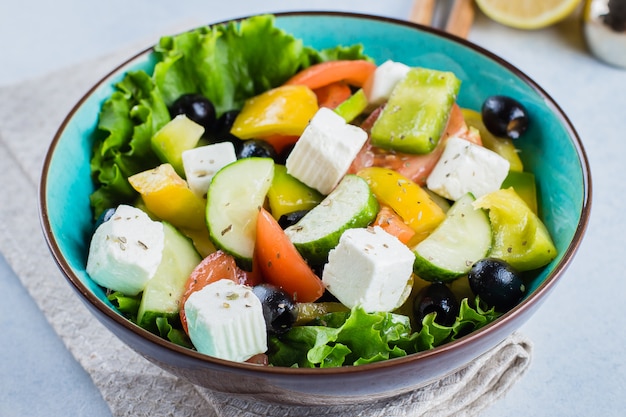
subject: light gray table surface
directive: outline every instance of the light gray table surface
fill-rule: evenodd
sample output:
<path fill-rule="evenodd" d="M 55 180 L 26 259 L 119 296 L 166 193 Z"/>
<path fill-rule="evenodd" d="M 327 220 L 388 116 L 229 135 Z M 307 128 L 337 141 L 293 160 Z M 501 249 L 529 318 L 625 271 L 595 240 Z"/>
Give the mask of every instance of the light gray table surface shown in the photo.
<path fill-rule="evenodd" d="M 626 332 L 624 326 L 626 319 L 626 253 L 623 247 L 626 231 L 624 166 L 626 151 L 626 71 L 610 67 L 594 59 L 586 50 L 577 21 L 574 17 L 548 29 L 530 32 L 510 29 L 490 21 L 479 13 L 468 39 L 509 61 L 541 85 L 561 105 L 582 138 L 591 164 L 593 179 L 593 211 L 586 237 L 575 259 L 552 295 L 521 330 L 534 342 L 533 360 L 530 369 L 508 394 L 485 412 L 483 416 L 623 416 L 626 408 Z M 0 86 L 13 84 L 113 52 L 136 41 L 188 22 L 209 23 L 256 13 L 292 10 L 344 10 L 402 18 L 408 16 L 411 5 L 409 0 L 361 1 L 293 0 L 289 1 L 267 0 L 261 2 L 237 0 L 218 2 L 211 1 L 113 0 L 98 2 L 75 0 L 21 0 L 0 3 Z M 73 415 L 110 416 L 109 410 L 86 373 L 66 349 L 4 259 L 0 257 L 0 415 L 5 416 L 69 416 Z"/>

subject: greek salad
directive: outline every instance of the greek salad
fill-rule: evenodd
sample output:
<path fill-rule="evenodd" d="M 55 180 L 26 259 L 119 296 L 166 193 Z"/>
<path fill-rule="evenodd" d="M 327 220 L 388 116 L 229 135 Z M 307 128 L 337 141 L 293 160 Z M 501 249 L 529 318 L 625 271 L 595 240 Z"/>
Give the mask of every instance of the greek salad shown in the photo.
<path fill-rule="evenodd" d="M 127 72 L 101 107 L 91 166 L 95 189 L 91 197 L 95 223 L 86 268 L 92 280 L 106 289 L 109 301 L 132 322 L 173 342 L 225 360 L 286 367 L 329 367 L 359 365 L 412 354 L 456 340 L 489 323 L 519 303 L 526 294 L 525 274 L 547 265 L 556 255 L 556 248 L 538 213 L 534 174 L 525 171 L 514 141 L 523 139 L 529 116 L 516 97 L 486 96 L 482 109 L 463 109 L 455 101 L 462 83 L 453 73 L 390 61 L 375 63 L 358 44 L 316 51 L 274 25 L 274 16 L 266 15 L 162 38 L 153 51 L 158 60 L 151 74 L 141 70 Z"/>

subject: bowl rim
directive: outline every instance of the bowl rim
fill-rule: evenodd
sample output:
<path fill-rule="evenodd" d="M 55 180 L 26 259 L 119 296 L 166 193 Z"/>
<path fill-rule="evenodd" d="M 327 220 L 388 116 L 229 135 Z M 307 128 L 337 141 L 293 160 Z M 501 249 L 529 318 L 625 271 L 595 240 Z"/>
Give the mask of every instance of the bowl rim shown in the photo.
<path fill-rule="evenodd" d="M 271 367 L 230 361 L 206 355 L 170 342 L 136 325 L 106 305 L 87 288 L 74 273 L 62 253 L 51 228 L 46 198 L 48 186 L 47 174 L 51 164 L 56 147 L 73 116 L 93 92 L 124 67 L 141 56 L 151 52 L 154 46 L 143 49 L 115 67 L 88 89 L 66 116 L 56 132 L 45 155 L 39 187 L 39 219 L 46 242 L 55 262 L 69 283 L 82 297 L 82 301 L 95 308 L 109 320 L 162 349 L 202 362 L 211 367 L 232 370 L 236 369 L 244 373 L 293 376 L 300 375 L 310 377 L 316 376 L 346 374 L 358 374 L 374 370 L 391 369 L 432 357 L 472 344 L 485 334 L 507 326 L 513 319 L 543 300 L 544 296 L 554 287 L 569 266 L 582 241 L 590 218 L 592 190 L 591 172 L 587 155 L 580 138 L 569 118 L 547 92 L 523 72 L 507 61 L 484 48 L 464 39 L 435 28 L 396 18 L 352 12 L 323 11 L 292 11 L 269 13 L 277 17 L 309 17 L 343 17 L 369 20 L 409 27 L 419 32 L 426 32 L 448 40 L 474 51 L 510 71 L 545 100 L 546 104 L 562 122 L 578 155 L 583 178 L 583 202 L 577 227 L 572 240 L 556 267 L 535 290 L 532 298 L 527 298 L 495 321 L 461 338 L 432 349 L 411 354 L 406 356 L 358 366 L 347 366 L 331 368 L 305 368 Z M 207 24 L 207 26 L 221 25 L 230 22 L 236 22 L 258 15 L 254 14 Z"/>

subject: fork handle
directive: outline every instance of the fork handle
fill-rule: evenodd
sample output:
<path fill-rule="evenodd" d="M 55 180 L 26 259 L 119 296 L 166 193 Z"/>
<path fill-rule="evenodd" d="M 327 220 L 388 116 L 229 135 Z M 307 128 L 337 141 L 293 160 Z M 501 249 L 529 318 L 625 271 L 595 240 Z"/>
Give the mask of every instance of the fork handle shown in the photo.
<path fill-rule="evenodd" d="M 474 9 L 473 0 L 454 0 L 445 26 L 445 31 L 449 33 L 463 38 L 467 38 L 474 19 Z"/>
<path fill-rule="evenodd" d="M 429 26 L 432 22 L 433 14 L 434 16 L 435 4 L 436 0 L 414 0 L 412 8 L 409 16 L 409 20 L 415 23 Z"/>

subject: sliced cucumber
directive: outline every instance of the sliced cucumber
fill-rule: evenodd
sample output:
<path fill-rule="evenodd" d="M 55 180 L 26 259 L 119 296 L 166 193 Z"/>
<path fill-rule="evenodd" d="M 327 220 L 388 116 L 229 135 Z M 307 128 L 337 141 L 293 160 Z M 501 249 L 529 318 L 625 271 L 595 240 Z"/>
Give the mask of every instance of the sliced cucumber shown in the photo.
<path fill-rule="evenodd" d="M 481 209 L 475 209 L 472 204 L 475 199 L 469 192 L 456 201 L 449 209 L 444 220 L 428 237 L 413 248 L 416 258 L 414 264 L 414 272 L 424 280 L 445 282 L 453 280 L 467 273 L 470 269 L 474 262 L 485 257 L 491 248 L 493 237 L 491 224 L 487 213 Z"/>
<path fill-rule="evenodd" d="M 263 206 L 268 189 L 271 185 L 274 173 L 274 161 L 270 158 L 251 157 L 241 159 L 224 167 L 215 174 L 207 193 L 207 207 L 206 218 L 211 239 L 216 247 L 234 256 L 239 266 L 247 270 L 251 270 L 256 233 L 256 224 L 259 208 Z"/>
<path fill-rule="evenodd" d="M 138 313 L 137 321 L 140 326 L 148 329 L 155 330 L 155 322 L 158 317 L 172 318 L 178 315 L 180 308 L 180 301 L 185 289 L 186 282 L 191 272 L 199 263 L 201 259 L 192 242 L 169 223 L 163 221 L 164 239 L 164 245 L 162 259 L 154 276 L 147 284 L 143 292 Z"/>
<path fill-rule="evenodd" d="M 297 223 L 284 230 L 286 234 L 303 257 L 311 264 L 323 264 L 328 259 L 328 254 L 338 243 L 343 232 L 349 228 L 364 227 L 368 225 L 374 220 L 380 206 L 365 180 L 355 175 L 346 175 L 332 192 L 317 206 L 308 213 Z"/>

